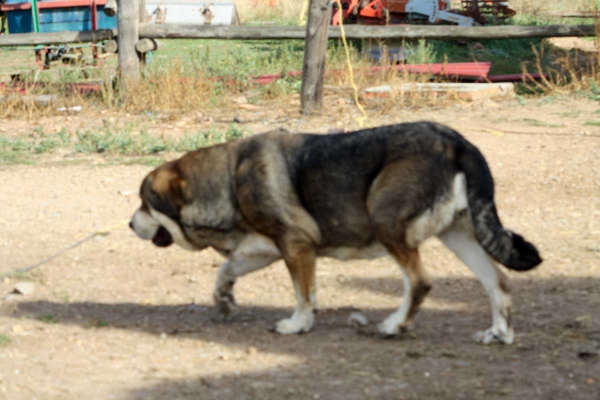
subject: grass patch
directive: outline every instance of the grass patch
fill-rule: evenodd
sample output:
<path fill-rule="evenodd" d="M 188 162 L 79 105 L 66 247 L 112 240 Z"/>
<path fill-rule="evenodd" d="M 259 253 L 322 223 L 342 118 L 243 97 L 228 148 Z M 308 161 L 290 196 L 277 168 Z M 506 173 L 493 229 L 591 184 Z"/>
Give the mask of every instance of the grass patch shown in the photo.
<path fill-rule="evenodd" d="M 59 323 L 61 320 L 61 318 L 50 314 L 46 314 L 39 317 L 38 318 L 41 322 L 55 324 L 55 323 Z"/>
<path fill-rule="evenodd" d="M 146 67 L 143 81 L 129 87 L 127 99 L 118 89 L 114 82 L 116 58 L 108 58 L 107 69 L 84 69 L 64 66 L 59 60 L 48 70 L 41 71 L 29 66 L 21 77 L 28 94 L 58 94 L 60 106 L 83 105 L 86 109 L 95 106 L 138 113 L 147 111 L 178 112 L 230 106 L 229 99 L 251 89 L 258 94 L 250 97 L 252 101 L 300 92 L 300 78 L 285 78 L 265 86 L 255 86 L 251 76 L 283 73 L 302 70 L 304 51 L 304 40 L 276 40 L 264 41 L 171 39 L 161 41 L 160 49 L 153 53 L 152 60 Z M 544 95 L 566 87 L 571 91 L 588 90 L 591 83 L 582 81 L 584 76 L 599 77 L 598 60 L 585 60 L 575 51 L 566 51 L 552 46 L 549 40 L 535 39 L 448 41 L 416 41 L 406 44 L 408 63 L 455 62 L 492 62 L 491 75 L 543 72 L 550 73 L 548 80 L 519 86 L 518 94 Z M 281 25 L 299 24 L 304 0 L 282 0 L 256 7 L 256 0 L 240 0 L 236 2 L 242 24 Z M 547 18 L 541 13 L 548 8 L 548 2 L 539 0 L 511 0 L 510 5 L 518 14 L 504 23 L 518 25 L 542 25 L 550 23 L 595 23 L 591 20 Z M 118 147 L 131 148 L 128 137 L 103 137 L 101 132 L 94 137 L 86 135 L 79 150 L 86 152 L 119 152 Z M 43 108 L 31 101 L 8 100 L 0 102 L 0 117 L 13 117 L 20 113 L 29 116 L 54 113 L 54 106 Z M 18 71 L 25 65 L 33 65 L 34 51 L 30 48 L 0 48 L 0 57 L 11 70 Z M 383 74 L 367 78 L 356 76 L 360 87 L 388 83 L 392 80 L 406 82 L 419 81 L 422 77 L 406 74 Z M 327 71 L 347 68 L 344 51 L 339 41 L 333 39 L 327 46 Z M 599 1 L 561 0 L 553 3 L 553 10 L 591 10 L 600 6 Z M 352 63 L 357 69 L 376 63 L 361 56 L 361 49 L 369 47 L 367 41 L 351 40 Z M 68 90 L 65 83 L 97 81 L 103 82 L 98 93 L 83 95 Z M 66 146 L 57 138 L 46 138 L 35 142 L 32 154 L 47 153 Z M 146 138 L 145 150 L 135 150 L 135 154 L 165 151 L 159 148 L 165 144 Z M 328 84 L 348 85 L 347 76 L 337 77 L 327 76 Z M 21 158 L 0 155 L 0 162 L 15 163 Z M 600 101 L 600 93 L 593 92 L 592 97 Z M 9 96 L 14 93 L 9 90 L 7 99 L 21 96 Z"/>
<path fill-rule="evenodd" d="M 83 130 L 77 131 L 74 138 L 63 130 L 54 134 L 45 134 L 41 128 L 36 128 L 32 134 L 25 137 L 16 137 L 0 136 L 0 165 L 21 164 L 29 164 L 34 163 L 34 156 L 42 154 L 55 152 L 60 149 L 69 151 L 75 154 L 106 154 L 117 158 L 112 163 L 141 164 L 152 166 L 158 166 L 165 161 L 157 155 L 165 153 L 178 153 L 190 151 L 216 144 L 245 137 L 247 132 L 235 125 L 230 125 L 226 130 L 208 129 L 185 134 L 176 138 L 153 135 L 145 131 L 135 132 L 132 126 L 119 129 L 106 125 L 98 129 Z"/>
<path fill-rule="evenodd" d="M 584 124 L 584 125 L 589 126 L 600 126 L 600 121 L 586 121 Z"/>
<path fill-rule="evenodd" d="M 536 119 L 526 118 L 522 120 L 529 125 L 535 126 L 538 127 L 562 127 L 562 125 L 556 124 L 552 124 L 541 121 Z"/>
<path fill-rule="evenodd" d="M 89 327 L 92 328 L 102 328 L 109 327 L 110 325 L 110 323 L 106 320 L 92 320 L 94 321 L 90 321 Z"/>
<path fill-rule="evenodd" d="M 12 341 L 12 340 L 9 336 L 2 334 L 0 334 L 0 347 L 8 346 Z"/>

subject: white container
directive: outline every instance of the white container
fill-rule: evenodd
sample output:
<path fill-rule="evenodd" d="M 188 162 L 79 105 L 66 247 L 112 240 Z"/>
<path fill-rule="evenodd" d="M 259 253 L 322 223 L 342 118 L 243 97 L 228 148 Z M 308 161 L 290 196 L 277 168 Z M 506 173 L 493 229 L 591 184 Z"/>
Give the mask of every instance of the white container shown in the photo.
<path fill-rule="evenodd" d="M 146 22 L 149 24 L 181 24 L 204 25 L 238 25 L 239 23 L 234 1 L 197 1 L 175 0 L 146 0 Z"/>

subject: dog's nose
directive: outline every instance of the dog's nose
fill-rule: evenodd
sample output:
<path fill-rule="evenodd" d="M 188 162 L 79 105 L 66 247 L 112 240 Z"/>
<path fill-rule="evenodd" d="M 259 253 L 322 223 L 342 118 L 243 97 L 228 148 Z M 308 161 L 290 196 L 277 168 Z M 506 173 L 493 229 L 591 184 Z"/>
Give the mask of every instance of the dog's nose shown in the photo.
<path fill-rule="evenodd" d="M 129 226 L 133 231 L 134 229 L 132 221 L 130 221 Z"/>

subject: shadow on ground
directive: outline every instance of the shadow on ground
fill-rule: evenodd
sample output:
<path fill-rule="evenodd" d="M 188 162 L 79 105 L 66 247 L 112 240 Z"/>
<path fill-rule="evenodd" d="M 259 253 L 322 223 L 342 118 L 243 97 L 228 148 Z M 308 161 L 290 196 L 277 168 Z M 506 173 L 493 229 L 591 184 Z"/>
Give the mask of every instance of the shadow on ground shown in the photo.
<path fill-rule="evenodd" d="M 267 331 L 274 321 L 289 315 L 291 310 L 272 306 L 241 306 L 240 312 L 228 323 L 218 323 L 213 320 L 212 306 L 183 304 L 163 306 L 126 303 L 58 303 L 45 301 L 21 302 L 11 313 L 16 318 L 36 318 L 50 314 L 60 319 L 60 323 L 86 326 L 91 321 L 107 320 L 111 327 L 159 335 L 164 332 L 174 336 L 214 342 L 234 347 L 256 346 L 258 351 L 294 355 L 304 360 L 300 365 L 218 377 L 208 374 L 192 380 L 168 381 L 132 389 L 128 394 L 129 399 L 307 399 L 311 398 L 332 399 L 452 399 L 459 398 L 514 399 L 588 399 L 599 398 L 600 344 L 600 322 L 597 317 L 600 304 L 600 281 L 591 279 L 513 280 L 513 300 L 517 310 L 513 318 L 518 336 L 513 346 L 481 346 L 470 341 L 470 334 L 489 325 L 488 301 L 475 279 L 437 279 L 432 296 L 449 304 L 459 299 L 469 306 L 453 310 L 424 307 L 417 318 L 418 324 L 414 332 L 394 340 L 381 340 L 370 330 L 359 332 L 345 325 L 350 309 L 324 309 L 319 313 L 314 331 L 306 335 L 282 337 Z M 353 289 L 370 290 L 396 296 L 401 280 L 349 279 L 344 283 Z M 392 309 L 369 309 L 364 311 L 372 321 L 383 319 Z"/>

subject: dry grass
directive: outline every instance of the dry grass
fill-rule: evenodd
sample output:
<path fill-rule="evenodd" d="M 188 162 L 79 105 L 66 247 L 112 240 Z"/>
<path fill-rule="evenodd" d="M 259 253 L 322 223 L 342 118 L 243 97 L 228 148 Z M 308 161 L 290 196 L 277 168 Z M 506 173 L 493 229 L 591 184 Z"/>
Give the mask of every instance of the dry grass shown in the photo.
<path fill-rule="evenodd" d="M 246 23 L 250 21 L 273 21 L 284 22 L 292 24 L 298 22 L 304 5 L 304 0 L 236 0 L 235 4 L 238 10 L 242 23 Z"/>
<path fill-rule="evenodd" d="M 252 89 L 252 101 L 281 97 L 298 92 L 301 83 L 296 79 L 284 79 L 267 86 L 253 87 L 242 75 L 250 75 L 258 63 L 251 56 L 230 62 L 240 74 L 232 78 L 218 79 L 207 76 L 207 70 L 218 69 L 218 76 L 230 72 L 222 67 L 228 55 L 219 55 L 216 65 L 207 65 L 209 59 L 193 59 L 185 64 L 179 61 L 170 60 L 161 68 L 148 70 L 144 79 L 138 84 L 130 86 L 127 98 L 123 97 L 116 85 L 106 84 L 98 95 L 84 96 L 76 92 L 41 86 L 33 82 L 25 82 L 25 98 L 0 86 L 0 118 L 20 116 L 31 118 L 57 112 L 55 108 L 81 105 L 88 109 L 96 107 L 109 108 L 136 113 L 148 111 L 175 113 L 228 105 L 231 98 Z M 543 62 L 542 50 L 532 48 L 532 54 L 537 52 L 535 64 L 526 66 L 529 71 L 548 73 L 549 77 L 539 82 L 528 82 L 523 85 L 529 92 L 546 94 L 579 91 L 594 91 L 600 81 L 600 54 L 584 54 L 573 51 L 555 53 L 553 66 L 549 69 Z M 296 23 L 303 7 L 303 0 L 277 0 L 272 7 L 269 0 L 236 0 L 242 21 L 268 21 Z M 374 74 L 367 72 L 367 67 L 373 65 L 353 48 L 351 54 L 353 64 L 356 69 L 355 80 L 360 88 L 377 85 L 428 81 L 431 77 L 420 75 L 402 74 L 389 70 Z M 550 7 L 547 1 L 535 0 L 511 0 L 510 5 L 521 13 L 535 13 L 540 10 L 587 10 L 596 8 L 600 1 L 566 0 L 556 1 Z M 327 84 L 346 87 L 350 85 L 343 48 L 330 49 L 327 62 Z M 268 58 L 274 60 L 272 66 L 278 71 L 301 68 L 293 66 L 300 63 L 296 49 L 269 46 Z M 392 101 L 390 106 L 427 106 L 439 100 L 426 94 L 407 96 L 402 95 Z M 51 108 L 36 103 L 34 96 L 51 94 L 56 97 Z M 434 61 L 426 52 L 418 56 L 413 62 L 425 63 Z M 238 53 L 259 51 L 238 44 Z M 280 62 L 284 58 L 292 60 L 286 64 Z M 266 58 L 267 53 L 262 50 L 261 57 Z M 265 66 L 261 64 L 257 70 L 264 70 Z M 183 52 L 195 51 L 184 47 Z M 596 42 L 596 48 L 600 48 L 600 42 Z M 331 72 L 336 69 L 341 72 Z"/>
<path fill-rule="evenodd" d="M 529 14 L 535 14 L 541 11 L 591 11 L 600 8 L 600 2 L 596 0 L 558 0 L 550 2 L 546 0 L 510 0 L 510 6 L 520 14 L 528 13 Z"/>

